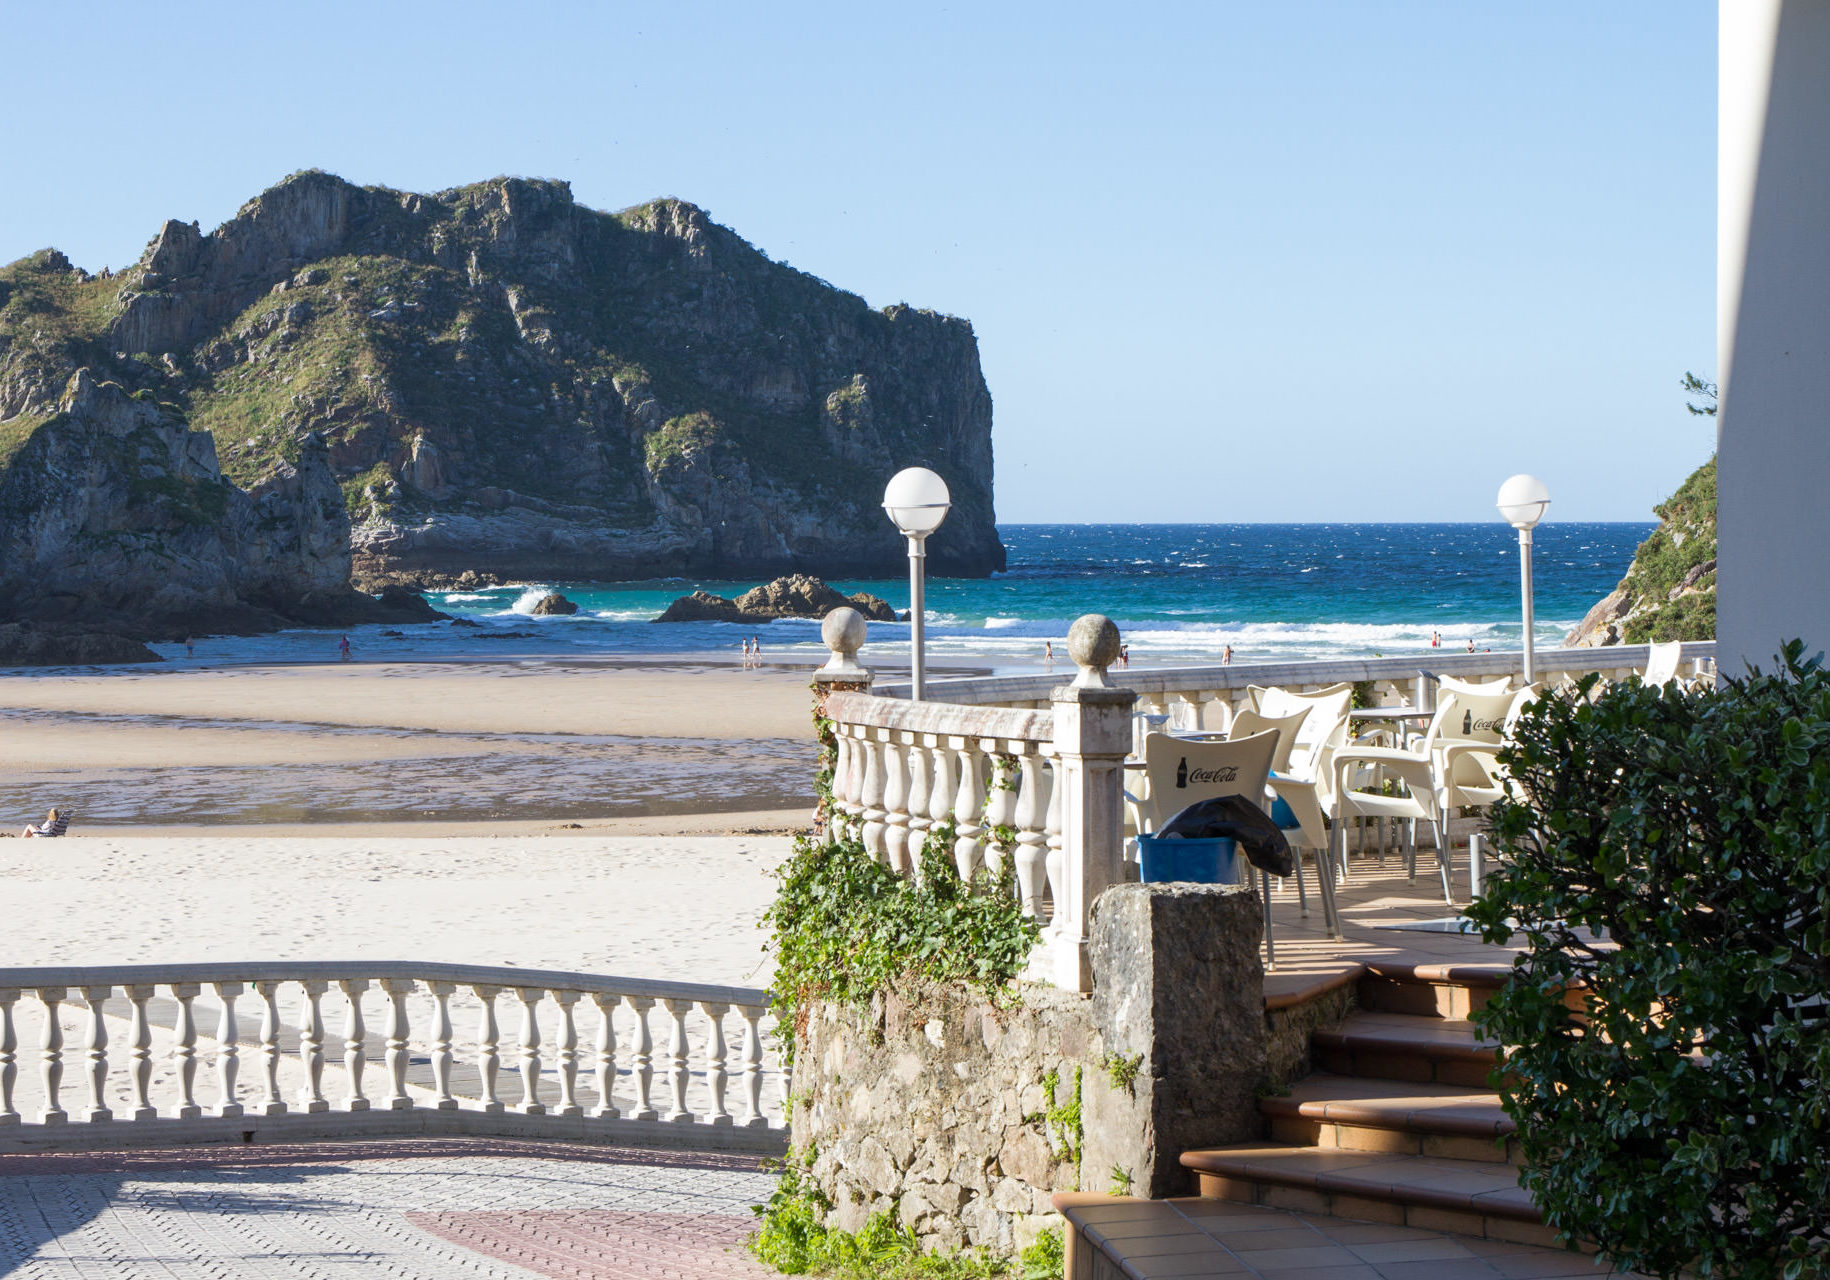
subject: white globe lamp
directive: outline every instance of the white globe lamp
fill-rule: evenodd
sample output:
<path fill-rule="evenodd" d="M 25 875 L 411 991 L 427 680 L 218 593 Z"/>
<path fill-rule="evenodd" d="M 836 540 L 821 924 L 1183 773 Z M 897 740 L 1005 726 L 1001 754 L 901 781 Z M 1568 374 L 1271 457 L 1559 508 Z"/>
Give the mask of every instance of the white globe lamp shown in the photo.
<path fill-rule="evenodd" d="M 1532 560 L 1533 530 L 1543 517 L 1550 502 L 1549 489 L 1537 477 L 1527 474 L 1511 476 L 1500 488 L 1496 503 L 1501 516 L 1519 532 L 1523 626 L 1523 680 L 1528 685 L 1534 682 L 1534 626 Z"/>
<path fill-rule="evenodd" d="M 924 591 L 925 539 L 941 526 L 950 508 L 950 493 L 942 477 L 926 467 L 911 467 L 898 472 L 890 481 L 884 493 L 883 506 L 895 526 L 908 539 L 910 567 L 911 675 L 911 700 L 920 701 L 923 697 L 925 668 Z"/>

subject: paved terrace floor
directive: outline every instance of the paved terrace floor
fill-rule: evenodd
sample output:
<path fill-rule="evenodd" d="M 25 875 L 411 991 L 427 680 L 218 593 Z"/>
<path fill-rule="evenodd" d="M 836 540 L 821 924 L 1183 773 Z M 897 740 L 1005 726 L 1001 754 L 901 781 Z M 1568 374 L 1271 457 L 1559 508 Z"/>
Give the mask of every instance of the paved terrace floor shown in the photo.
<path fill-rule="evenodd" d="M 1309 914 L 1302 917 L 1293 879 L 1273 891 L 1273 919 L 1277 964 L 1265 976 L 1267 1002 L 1280 1005 L 1357 977 L 1363 965 L 1375 961 L 1422 966 L 1510 966 L 1515 949 L 1485 945 L 1477 935 L 1380 927 L 1454 917 L 1468 901 L 1467 852 L 1458 848 L 1452 859 L 1455 905 L 1444 904 L 1433 854 L 1427 849 L 1420 852 L 1415 882 L 1406 876 L 1403 854 L 1393 851 L 1381 862 L 1374 851 L 1352 855 L 1348 877 L 1335 889 L 1344 938 L 1337 940 L 1327 937 L 1312 861 L 1304 858 Z"/>

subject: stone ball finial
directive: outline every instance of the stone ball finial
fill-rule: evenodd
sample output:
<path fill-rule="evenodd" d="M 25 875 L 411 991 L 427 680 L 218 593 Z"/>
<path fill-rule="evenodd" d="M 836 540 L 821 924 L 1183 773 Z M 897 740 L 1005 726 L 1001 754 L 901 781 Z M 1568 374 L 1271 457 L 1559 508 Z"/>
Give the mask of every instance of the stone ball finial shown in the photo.
<path fill-rule="evenodd" d="M 1090 614 L 1079 617 L 1071 626 L 1068 636 L 1069 655 L 1081 670 L 1073 684 L 1077 687 L 1103 688 L 1107 686 L 1105 671 L 1119 656 L 1121 645 L 1120 631 L 1116 624 L 1105 615 Z"/>
<path fill-rule="evenodd" d="M 830 610 L 822 620 L 821 631 L 822 640 L 833 654 L 823 669 L 830 672 L 857 672 L 862 670 L 854 657 L 866 642 L 867 624 L 863 615 L 854 608 L 842 606 Z"/>

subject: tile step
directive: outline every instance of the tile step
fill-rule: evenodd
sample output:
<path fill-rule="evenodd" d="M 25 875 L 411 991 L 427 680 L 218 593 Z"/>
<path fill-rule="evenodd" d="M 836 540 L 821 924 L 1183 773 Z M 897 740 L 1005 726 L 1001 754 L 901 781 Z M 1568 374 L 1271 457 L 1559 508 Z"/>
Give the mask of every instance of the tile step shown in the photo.
<path fill-rule="evenodd" d="M 1540 1212 L 1517 1182 L 1515 1168 L 1490 1162 L 1277 1145 L 1242 1145 L 1184 1152 L 1180 1162 L 1195 1174 L 1201 1194 L 1243 1203 L 1354 1216 L 1368 1205 L 1398 1206 L 1459 1224 L 1447 1228 L 1492 1235 L 1488 1222 L 1543 1226 Z"/>
<path fill-rule="evenodd" d="M 1470 1022 L 1463 1020 L 1377 1012 L 1357 1012 L 1347 1017 L 1339 1028 L 1316 1030 L 1311 1038 L 1312 1052 L 1317 1069 L 1338 1075 L 1485 1088 L 1489 1071 L 1500 1061 L 1500 1045 L 1482 1038 Z"/>

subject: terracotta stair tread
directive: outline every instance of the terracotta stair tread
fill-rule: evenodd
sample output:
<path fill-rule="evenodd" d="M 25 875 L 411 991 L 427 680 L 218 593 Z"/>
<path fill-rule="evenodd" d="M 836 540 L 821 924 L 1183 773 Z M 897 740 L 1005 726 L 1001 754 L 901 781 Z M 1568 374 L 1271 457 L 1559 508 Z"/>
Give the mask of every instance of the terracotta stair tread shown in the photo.
<path fill-rule="evenodd" d="M 1492 1063 L 1498 1061 L 1500 1044 L 1482 1037 L 1472 1023 L 1459 1020 L 1428 1018 L 1405 1014 L 1373 1012 L 1357 1012 L 1348 1016 L 1337 1030 L 1317 1029 L 1311 1040 L 1316 1049 L 1336 1049 L 1354 1052 L 1371 1052 Z"/>
<path fill-rule="evenodd" d="M 1369 972 L 1388 981 L 1463 986 L 1473 988 L 1498 989 L 1509 981 L 1513 972 L 1511 964 L 1429 962 L 1411 963 L 1381 959 L 1371 959 L 1364 962 Z"/>
<path fill-rule="evenodd" d="M 1426 1084 L 1318 1073 L 1292 1084 L 1288 1095 L 1262 1098 L 1259 1109 L 1268 1116 L 1297 1116 L 1312 1121 L 1361 1127 L 1479 1138 L 1499 1138 L 1511 1135 L 1516 1129 L 1501 1107 L 1497 1093 L 1478 1088 L 1441 1084 Z"/>
<path fill-rule="evenodd" d="M 1517 1182 L 1517 1169 L 1483 1162 L 1306 1147 L 1245 1145 L 1184 1152 L 1180 1162 L 1192 1171 L 1233 1179 L 1433 1208 L 1532 1223 L 1542 1222 L 1540 1212 Z"/>

